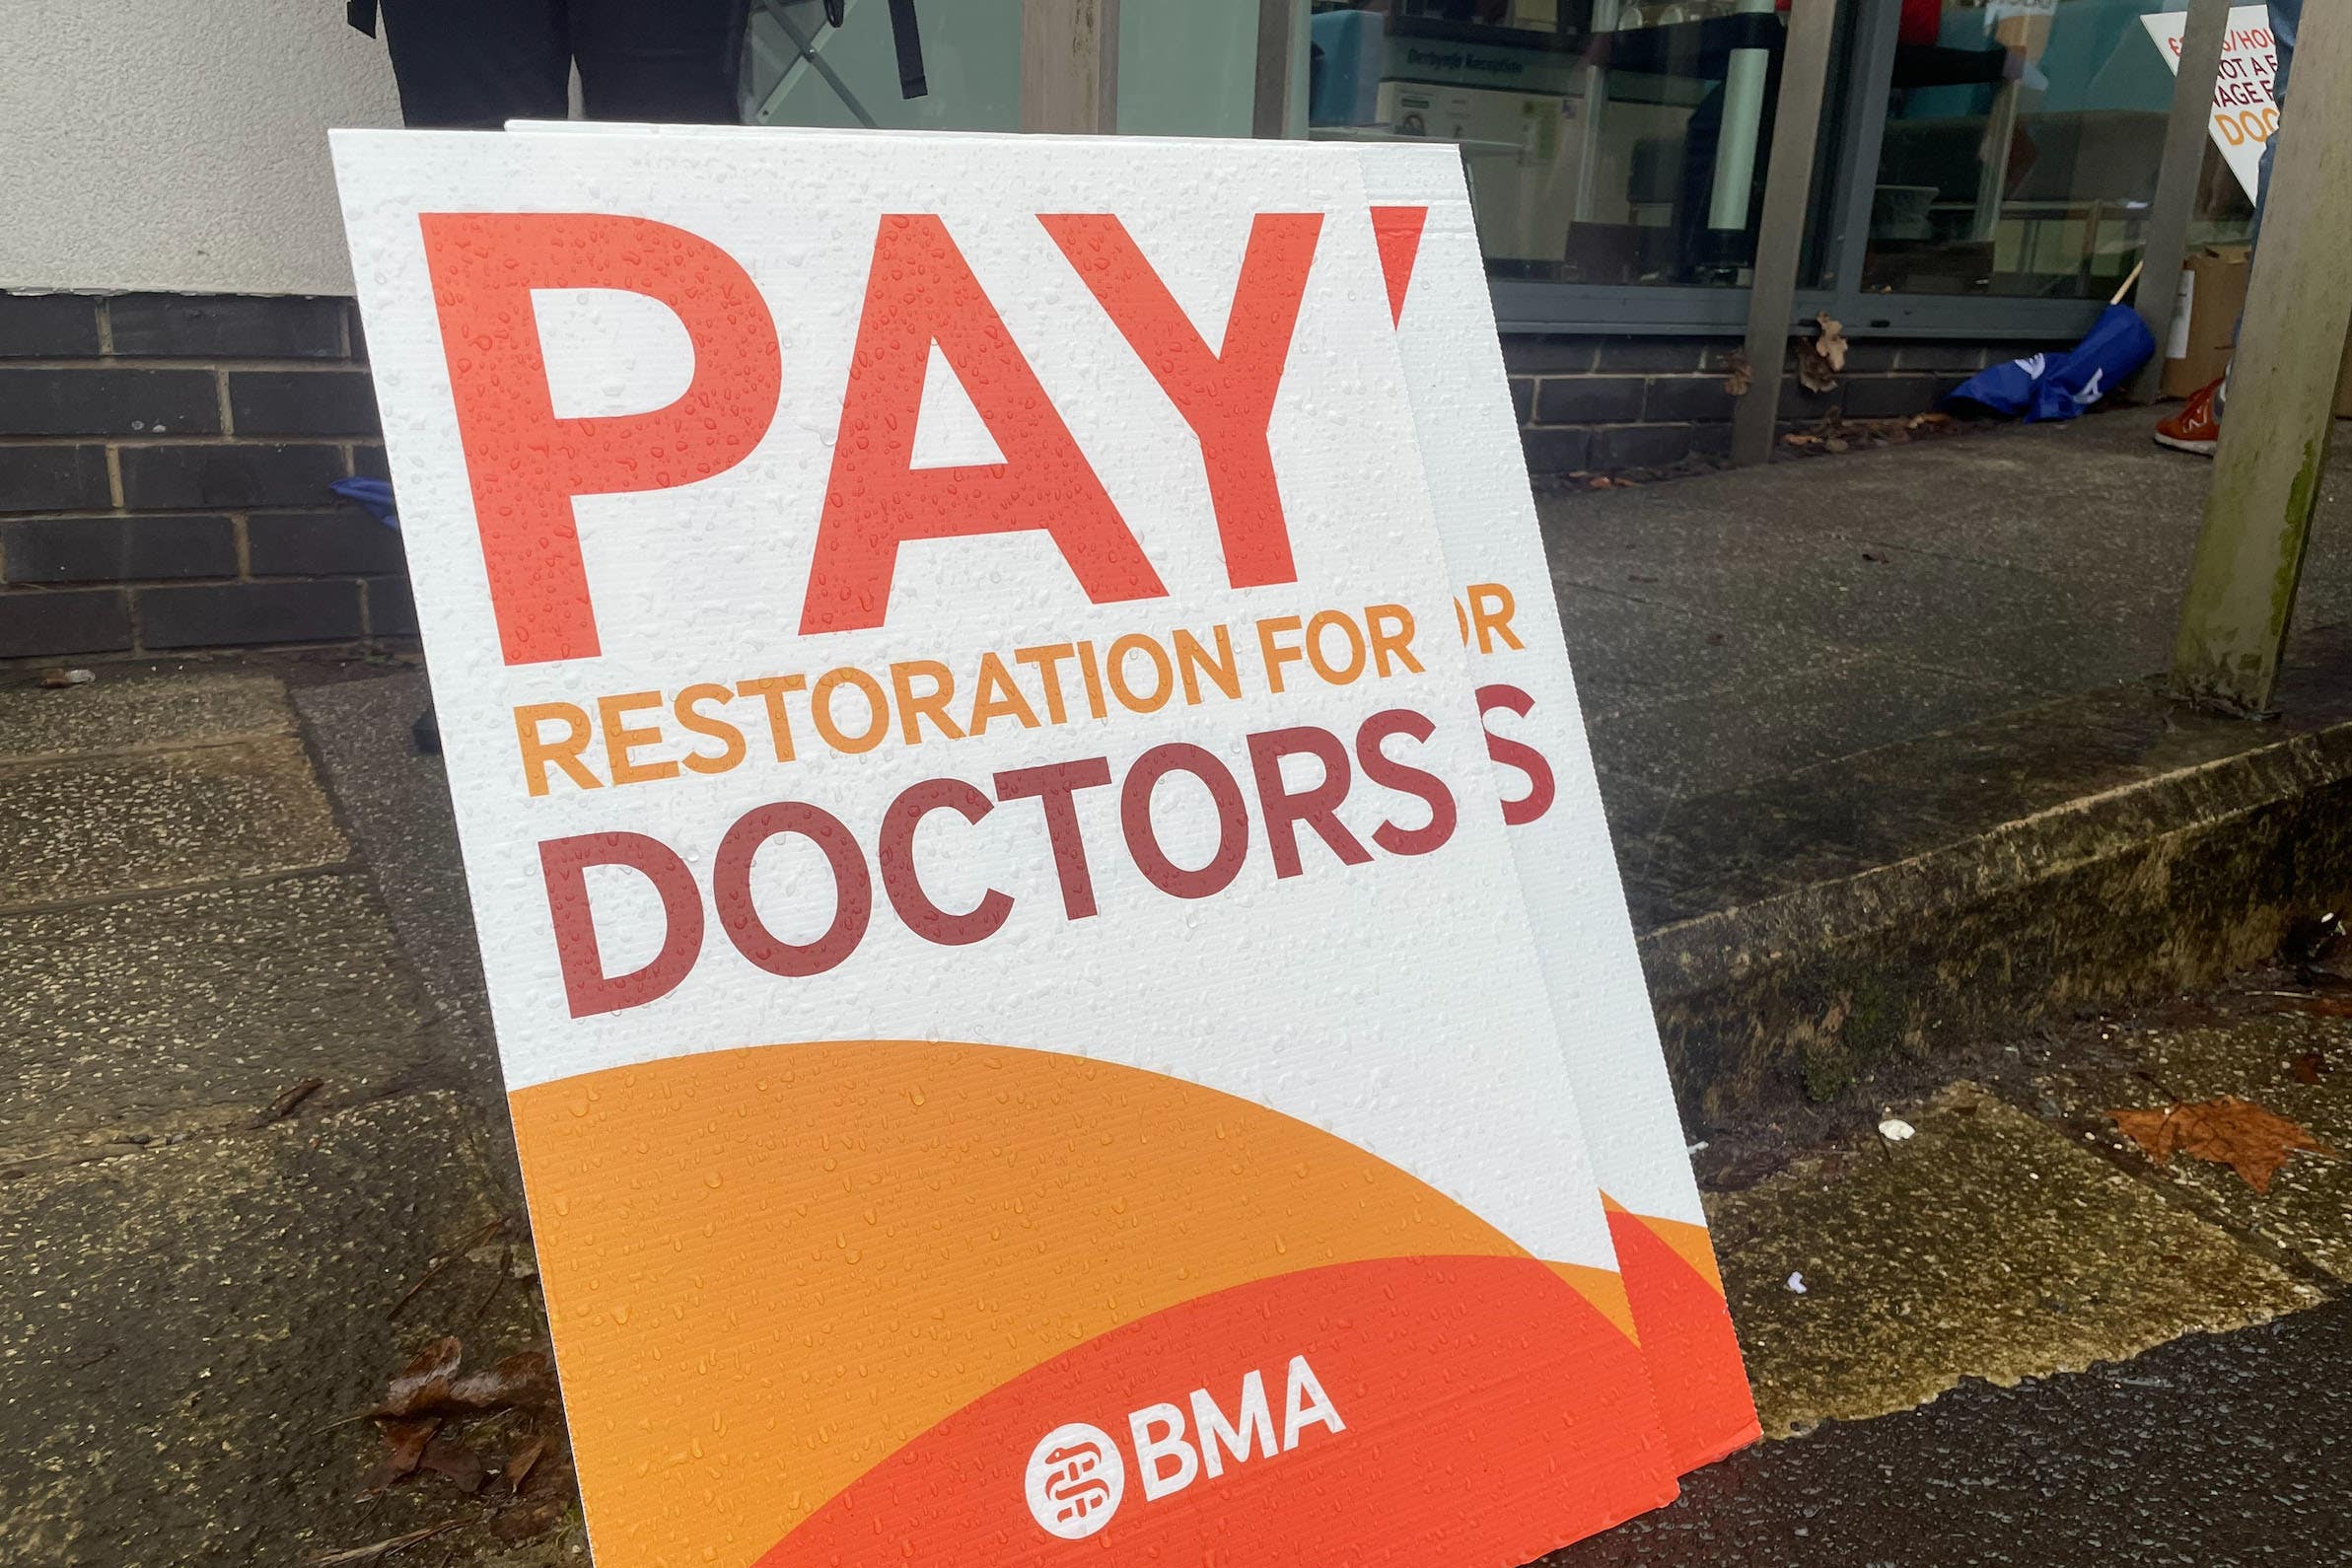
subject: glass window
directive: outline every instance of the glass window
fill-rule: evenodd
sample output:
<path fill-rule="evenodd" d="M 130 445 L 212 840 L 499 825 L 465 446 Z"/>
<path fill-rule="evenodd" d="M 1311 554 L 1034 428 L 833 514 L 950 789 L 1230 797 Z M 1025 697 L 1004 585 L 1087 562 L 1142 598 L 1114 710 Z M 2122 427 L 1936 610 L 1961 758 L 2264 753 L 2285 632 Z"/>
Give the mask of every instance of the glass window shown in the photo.
<path fill-rule="evenodd" d="M 743 81 L 745 119 L 750 124 L 1017 131 L 1020 125 L 1021 0 L 954 0 L 915 7 L 927 92 L 911 100 L 902 94 L 892 24 L 887 0 L 844 0 L 840 28 L 827 27 L 821 0 L 752 0 Z"/>
<path fill-rule="evenodd" d="M 1882 156 L 1872 199 L 1863 288 L 1873 291 L 2088 299 L 2107 297 L 2138 259 L 2156 183 L 2174 78 L 2141 16 L 2177 7 L 2159 0 L 1900 0 L 1899 30 Z M 2199 222 L 2191 240 L 2204 244 L 2242 236 L 2251 208 L 2232 197 L 2218 160 L 2209 158 Z"/>
<path fill-rule="evenodd" d="M 902 94 L 894 32 L 887 0 L 843 0 L 841 27 L 827 27 L 821 0 L 752 0 L 743 89 L 746 121 L 754 124 L 941 129 L 1007 132 L 1019 130 L 1023 0 L 916 0 L 915 11 L 927 92 L 911 100 Z M 1119 16 L 1118 129 L 1129 134 L 1248 136 L 1250 132 L 1257 39 L 1257 0 L 1184 0 L 1184 4 L 1129 2 Z"/>
<path fill-rule="evenodd" d="M 1462 147 L 1483 249 L 1493 275 L 1603 284 L 1747 284 L 1786 27 L 1773 0 L 1318 0 L 1311 25 L 1310 135 L 1319 137 L 1441 137 Z"/>

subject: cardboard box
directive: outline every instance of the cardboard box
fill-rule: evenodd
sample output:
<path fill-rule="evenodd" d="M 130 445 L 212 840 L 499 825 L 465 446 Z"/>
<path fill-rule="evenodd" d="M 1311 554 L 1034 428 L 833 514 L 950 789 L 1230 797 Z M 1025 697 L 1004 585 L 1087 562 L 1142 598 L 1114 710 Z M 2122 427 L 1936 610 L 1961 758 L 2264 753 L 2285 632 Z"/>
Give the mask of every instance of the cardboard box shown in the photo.
<path fill-rule="evenodd" d="M 2191 254 L 2182 265 L 2180 291 L 2166 351 L 2161 390 L 2165 395 L 2184 397 L 2221 377 L 2228 369 L 2238 322 L 2245 301 L 2250 248 L 2243 246 L 2205 248 Z"/>

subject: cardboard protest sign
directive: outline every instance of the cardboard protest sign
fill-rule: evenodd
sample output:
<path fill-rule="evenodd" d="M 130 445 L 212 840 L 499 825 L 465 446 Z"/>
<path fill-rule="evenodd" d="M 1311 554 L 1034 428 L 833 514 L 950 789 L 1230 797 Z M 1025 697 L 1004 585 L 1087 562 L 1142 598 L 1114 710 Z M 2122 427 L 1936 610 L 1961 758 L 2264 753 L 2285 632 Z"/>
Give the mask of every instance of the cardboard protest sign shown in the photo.
<path fill-rule="evenodd" d="M 1678 1470 L 1689 1470 L 1757 1439 L 1759 1431 L 1634 944 L 1530 488 L 1461 160 L 1448 146 L 1363 148 L 1362 163 L 1437 523 L 1497 765 L 1509 776 L 1504 809 L 1509 833 L 1663 1426 Z"/>
<path fill-rule="evenodd" d="M 2261 157 L 2269 138 L 2276 132 L 2280 113 L 2271 89 L 2276 72 L 2276 43 L 2270 31 L 2267 5 L 2232 6 L 2214 86 L 2210 135 L 2249 200 L 2258 199 Z M 2139 18 L 2170 69 L 2177 75 L 2186 11 L 2154 11 Z"/>
<path fill-rule="evenodd" d="M 1343 150 L 808 136 L 767 139 L 341 133 L 336 161 L 593 1541 L 604 1565 L 718 1561 L 1297 1559 L 1514 1564 L 1664 1500 L 1673 1484 L 1517 878 L 1432 517 L 1371 204 Z"/>

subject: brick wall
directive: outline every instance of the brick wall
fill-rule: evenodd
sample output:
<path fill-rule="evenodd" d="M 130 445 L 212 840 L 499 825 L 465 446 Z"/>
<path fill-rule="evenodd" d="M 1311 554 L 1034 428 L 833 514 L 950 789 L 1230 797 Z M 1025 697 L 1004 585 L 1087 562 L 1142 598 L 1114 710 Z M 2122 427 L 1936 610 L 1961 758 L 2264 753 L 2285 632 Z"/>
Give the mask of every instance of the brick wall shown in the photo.
<path fill-rule="evenodd" d="M 414 637 L 414 616 L 397 536 L 326 489 L 334 478 L 384 472 L 381 441 L 356 315 L 348 300 L 153 295 L 0 295 L 0 658 L 156 654 L 218 646 L 356 643 Z M 1508 336 L 1503 347 L 1531 469 L 1537 473 L 1670 468 L 1727 451 L 1733 402 L 1721 367 L 1733 341 L 1688 337 Z M 1923 411 L 1988 360 L 1982 347 L 1871 339 L 1853 343 L 1838 388 L 1815 394 L 1787 376 L 1780 414 L 1787 423 L 1899 417 Z"/>
<path fill-rule="evenodd" d="M 1736 339 L 1506 335 L 1503 346 L 1531 471 L 1537 474 L 1674 467 L 1691 459 L 1728 454 L 1734 398 L 1725 384 L 1724 358 L 1740 344 Z M 1796 378 L 1793 360 L 1786 366 L 1779 414 L 1785 426 L 1816 424 L 1833 414 L 1853 420 L 1904 417 L 1933 409 L 1945 394 L 1993 359 L 2031 351 L 2023 347 L 1984 348 L 1944 342 L 1870 339 L 1852 342 L 1838 387 L 1824 393 L 1809 392 Z"/>
<path fill-rule="evenodd" d="M 397 535 L 327 490 L 333 479 L 385 472 L 376 413 L 354 309 L 344 299 L 0 294 L 0 658 L 170 652 L 224 645 L 337 644 L 413 636 L 414 621 Z"/>

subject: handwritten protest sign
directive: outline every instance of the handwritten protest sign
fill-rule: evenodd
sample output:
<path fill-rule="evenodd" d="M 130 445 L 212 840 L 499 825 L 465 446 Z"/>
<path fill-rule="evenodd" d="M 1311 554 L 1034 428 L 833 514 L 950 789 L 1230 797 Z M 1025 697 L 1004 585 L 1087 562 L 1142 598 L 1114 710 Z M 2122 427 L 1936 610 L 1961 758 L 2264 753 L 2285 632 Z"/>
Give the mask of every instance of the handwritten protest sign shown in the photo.
<path fill-rule="evenodd" d="M 2262 4 L 2232 7 L 2215 82 L 2209 133 L 2249 200 L 2258 197 L 2261 155 L 2269 138 L 2276 132 L 2280 113 L 2271 89 L 2276 73 L 2276 44 L 2269 29 L 2268 8 Z M 2178 74 L 2185 10 L 2143 14 L 2141 21 L 2172 71 Z"/>

